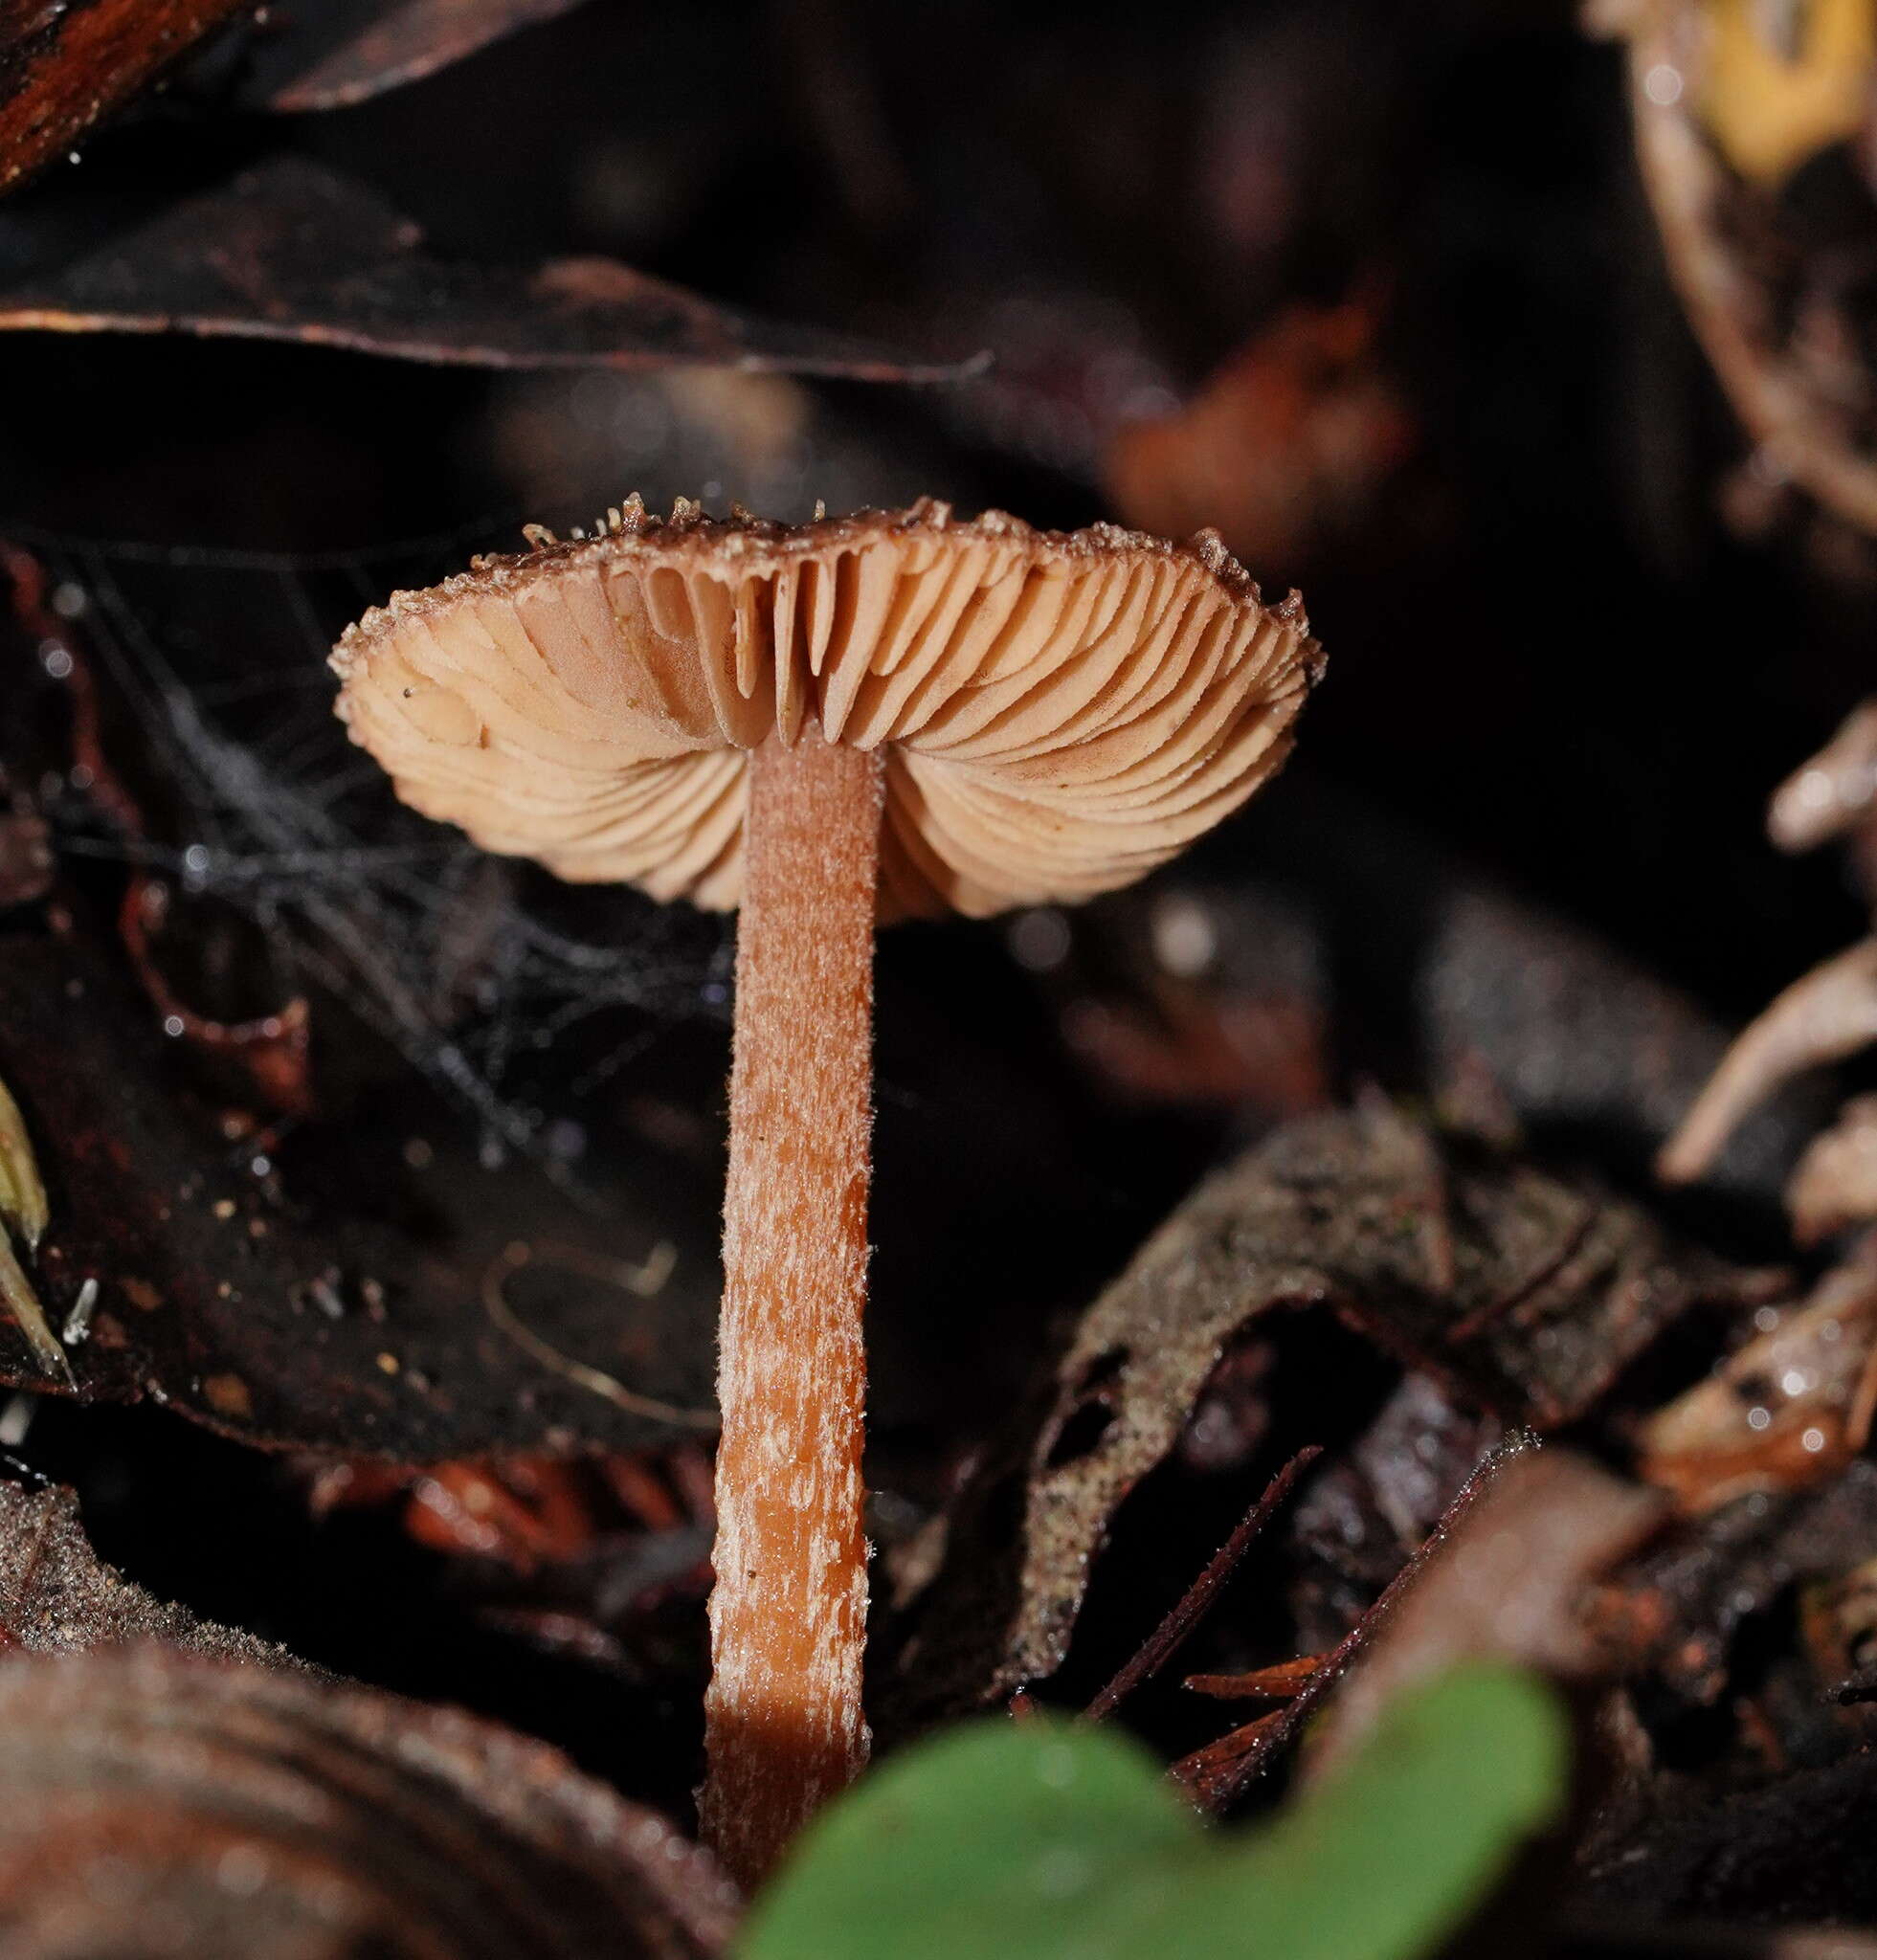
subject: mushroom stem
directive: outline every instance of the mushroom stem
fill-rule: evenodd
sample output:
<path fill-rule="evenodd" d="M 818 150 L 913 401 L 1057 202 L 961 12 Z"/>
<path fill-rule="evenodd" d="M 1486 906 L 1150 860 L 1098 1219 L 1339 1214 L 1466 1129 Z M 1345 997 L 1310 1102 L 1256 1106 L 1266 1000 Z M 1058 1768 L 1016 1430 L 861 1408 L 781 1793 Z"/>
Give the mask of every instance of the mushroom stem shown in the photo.
<path fill-rule="evenodd" d="M 722 1429 L 716 1473 L 718 1526 L 710 1613 L 713 1672 L 705 1702 L 707 1771 L 700 1801 L 704 1837 L 746 1886 L 761 1879 L 807 1817 L 862 1768 L 868 1748 L 860 1700 L 867 1591 L 861 1470 L 865 1363 L 862 1330 L 870 1152 L 872 967 L 883 787 L 881 755 L 828 744 L 812 721 L 791 746 L 772 733 L 752 754 L 737 960 L 719 1379 Z"/>

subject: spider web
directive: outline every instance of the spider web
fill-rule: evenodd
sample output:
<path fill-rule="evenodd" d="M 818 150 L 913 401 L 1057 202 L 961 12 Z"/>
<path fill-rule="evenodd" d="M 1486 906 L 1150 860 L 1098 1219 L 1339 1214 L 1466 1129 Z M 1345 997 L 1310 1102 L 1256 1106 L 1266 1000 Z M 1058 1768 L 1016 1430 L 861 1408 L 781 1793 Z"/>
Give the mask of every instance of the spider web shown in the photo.
<path fill-rule="evenodd" d="M 56 612 L 71 622 L 103 697 L 115 704 L 112 764 L 127 746 L 140 802 L 149 782 L 163 808 L 141 835 L 111 820 L 78 779 L 47 809 L 62 854 L 140 868 L 166 880 L 186 906 L 227 907 L 259 932 L 283 998 L 299 991 L 335 998 L 475 1120 L 485 1163 L 520 1150 L 576 1192 L 586 1135 L 582 1105 L 679 1019 L 726 1017 L 731 948 L 724 924 L 618 889 L 562 886 L 537 868 L 487 856 L 455 832 L 403 809 L 376 766 L 346 741 L 325 657 L 343 625 L 397 587 L 434 584 L 497 535 L 490 523 L 450 535 L 344 554 L 281 554 L 88 542 L 15 526 L 8 532 L 46 566 Z"/>

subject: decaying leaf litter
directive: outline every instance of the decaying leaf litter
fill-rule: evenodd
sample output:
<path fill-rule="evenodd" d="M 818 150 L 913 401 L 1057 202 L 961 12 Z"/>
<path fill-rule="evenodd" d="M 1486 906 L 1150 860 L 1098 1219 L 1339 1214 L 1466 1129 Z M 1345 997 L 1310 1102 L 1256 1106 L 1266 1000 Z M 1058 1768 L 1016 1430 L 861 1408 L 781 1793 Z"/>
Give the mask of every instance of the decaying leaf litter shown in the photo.
<path fill-rule="evenodd" d="M 970 23 L 930 61 L 981 78 L 938 114 L 889 36 L 838 11 L 775 9 L 786 136 L 703 30 L 652 24 L 634 69 L 661 78 L 622 152 L 612 96 L 584 158 L 524 144 L 507 185 L 473 156 L 450 194 L 394 160 L 479 100 L 554 74 L 573 130 L 620 32 L 587 8 L 353 8 L 297 51 L 293 23 L 236 24 L 60 176 L 17 193 L 0 301 L 29 390 L 11 432 L 0 768 L 0 1073 L 21 1113 L 4 1134 L 14 1338 L 0 1625 L 15 1648 L 131 1640 L 46 1689 L 16 1674 L 30 1772 L 86 1805 L 80 1704 L 127 1736 L 154 1699 L 275 1729 L 286 1749 L 458 1749 L 436 1828 L 518 1834 L 520 1924 L 579 1943 L 575 1904 L 632 1950 L 714 1950 L 729 1908 L 705 1873 L 638 1892 L 635 1857 L 566 1831 L 613 1802 L 531 1734 L 689 1828 L 710 1542 L 711 1330 L 729 942 L 712 924 L 550 882 L 406 818 L 349 762 L 319 687 L 324 647 L 365 604 L 642 490 L 798 516 L 944 491 L 1070 526 L 1105 512 L 1174 530 L 1210 520 L 1259 572 L 1305 579 L 1338 668 L 1295 772 L 1194 858 L 1091 907 L 883 941 L 869 1533 L 876 1547 L 872 1719 L 885 1748 L 975 1709 L 1098 1706 L 1221 1811 L 1279 1809 L 1398 1681 L 1480 1644 L 1574 1683 L 1585 1800 L 1569 1860 L 1516 1873 L 1509 1902 L 1561 1951 L 1782 1951 L 1754 1927 L 1873 1919 L 1856 1834 L 1872 1689 L 1866 1114 L 1803 1065 L 1856 1049 L 1857 973 L 1729 1064 L 1764 1102 L 1680 1193 L 1650 1175 L 1741 1019 L 1864 929 L 1826 862 L 1784 863 L 1755 832 L 1762 800 L 1865 697 L 1864 376 L 1853 243 L 1866 232 L 1857 8 L 1818 1 L 1769 52 L 1748 9 L 1688 3 L 1569 24 L 1398 26 L 1289 12 L 1184 23 L 1161 106 L 1114 122 L 1126 24 Z M 1774 808 L 1775 839 L 1865 848 L 1857 721 Z M 89 1563 L 73 1503 L 34 1475 L 69 1481 L 106 1560 L 332 1674 L 215 1673 L 190 1622 Z M 1573 217 L 1494 249 L 1453 216 L 1496 206 L 1514 153 Z M 398 1938 L 478 1920 L 417 1859 L 375 1873 Z M 472 1825 L 476 1777 L 519 1748 L 548 1810 Z M 18 72 L 18 99 L 57 101 L 88 49 L 54 34 Z M 1081 168 L 1076 116 L 1128 129 L 1135 183 Z M 333 1674 L 495 1719 L 452 1735 Z M 1475 1625 L 1465 1573 L 1532 1604 L 1528 1625 Z M 749 212 L 772 146 L 817 190 Z M 1452 336 L 1486 289 L 1509 296 L 1466 368 Z M 213 1755 L 175 1814 L 247 1801 Z M 265 101 L 289 120 L 217 148 L 217 117 Z M 168 1912 L 211 1911 L 185 1860 L 151 1896 Z M 6 1886 L 47 1941 L 74 1902 Z M 1624 699 L 1573 684 L 1590 631 Z M 135 44 L 99 104 L 132 96 L 158 62 Z M 1488 1556 L 1505 1538 L 1548 1548 L 1542 1574 Z M 931 200 L 994 215 L 973 232 L 930 223 Z M 1623 61 L 1646 195 L 1629 195 Z M 1577 377 L 1589 413 L 1562 416 L 1545 377 Z M 363 1783 L 354 1847 L 396 1795 Z M 1407 105 L 1464 105 L 1437 143 Z M 889 384 L 813 392 L 807 373 Z"/>

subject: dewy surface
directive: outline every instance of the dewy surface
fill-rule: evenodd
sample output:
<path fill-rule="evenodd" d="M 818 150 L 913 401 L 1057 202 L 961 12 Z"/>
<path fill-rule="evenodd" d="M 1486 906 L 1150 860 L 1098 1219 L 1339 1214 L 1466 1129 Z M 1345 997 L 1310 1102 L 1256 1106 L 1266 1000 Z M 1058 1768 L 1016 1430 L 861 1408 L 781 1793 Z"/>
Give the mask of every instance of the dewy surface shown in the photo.
<path fill-rule="evenodd" d="M 812 717 L 834 743 L 887 751 L 880 906 L 883 918 L 953 909 L 979 916 L 1022 903 L 1084 898 L 1142 877 L 1249 796 L 1287 753 L 1294 719 L 1322 665 L 1296 595 L 1272 608 L 1213 537 L 1177 546 L 1105 525 L 1069 535 L 1039 532 L 997 512 L 960 523 L 940 503 L 793 527 L 705 520 L 689 505 L 664 523 L 632 506 L 595 538 L 490 560 L 425 593 L 400 593 L 347 632 L 335 656 L 343 714 L 414 809 L 459 825 L 488 850 L 536 858 L 567 880 L 635 882 L 654 896 L 732 907 L 741 899 L 749 754 L 774 728 L 790 743 Z"/>

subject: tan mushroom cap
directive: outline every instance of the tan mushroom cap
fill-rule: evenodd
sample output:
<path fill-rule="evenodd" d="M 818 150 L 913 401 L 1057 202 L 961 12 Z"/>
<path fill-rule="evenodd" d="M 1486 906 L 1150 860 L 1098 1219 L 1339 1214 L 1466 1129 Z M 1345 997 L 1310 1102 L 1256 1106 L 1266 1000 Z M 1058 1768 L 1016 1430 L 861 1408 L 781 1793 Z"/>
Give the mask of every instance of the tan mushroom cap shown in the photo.
<path fill-rule="evenodd" d="M 483 560 L 429 591 L 398 593 L 346 631 L 331 662 L 344 682 L 338 710 L 413 809 L 458 825 L 487 850 L 536 858 L 567 880 L 633 882 L 656 897 L 732 908 L 740 899 L 749 753 L 774 729 L 791 742 L 813 717 L 830 741 L 887 750 L 880 909 L 886 918 L 953 909 L 978 917 L 1021 904 L 1078 900 L 1128 883 L 1164 861 L 1248 797 L 1287 754 L 1295 717 L 1323 665 L 1296 593 L 1272 608 L 1211 533 L 1178 546 L 1106 524 L 1072 534 L 1039 532 L 999 512 L 963 523 L 937 501 L 785 528 L 747 518 L 716 523 L 682 501 L 670 522 L 647 516 L 636 501 L 592 538 Z"/>

